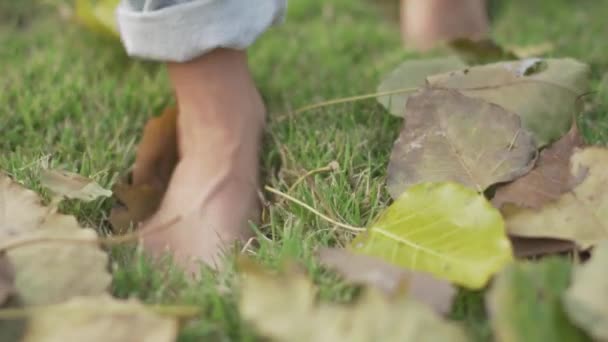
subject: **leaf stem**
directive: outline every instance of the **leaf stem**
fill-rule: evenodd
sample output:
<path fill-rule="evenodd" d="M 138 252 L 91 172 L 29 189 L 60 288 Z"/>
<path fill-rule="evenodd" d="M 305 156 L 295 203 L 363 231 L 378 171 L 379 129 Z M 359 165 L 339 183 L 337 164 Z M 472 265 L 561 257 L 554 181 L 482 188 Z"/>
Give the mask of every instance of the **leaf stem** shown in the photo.
<path fill-rule="evenodd" d="M 290 113 L 295 115 L 311 110 L 334 105 L 354 102 L 385 96 L 406 93 L 413 92 L 419 89 L 418 87 L 411 87 L 407 88 L 402 88 L 388 91 L 372 93 L 365 94 L 329 100 L 301 107 Z M 278 118 L 277 122 L 283 121 L 289 115 L 283 115 Z"/>
<path fill-rule="evenodd" d="M 265 186 L 266 190 L 272 193 L 282 197 L 306 209 L 312 213 L 316 215 L 322 219 L 336 226 L 352 231 L 357 232 L 361 232 L 366 230 L 365 228 L 353 226 L 339 222 L 321 213 L 312 207 L 305 203 L 287 194 L 280 191 L 269 186 Z"/>

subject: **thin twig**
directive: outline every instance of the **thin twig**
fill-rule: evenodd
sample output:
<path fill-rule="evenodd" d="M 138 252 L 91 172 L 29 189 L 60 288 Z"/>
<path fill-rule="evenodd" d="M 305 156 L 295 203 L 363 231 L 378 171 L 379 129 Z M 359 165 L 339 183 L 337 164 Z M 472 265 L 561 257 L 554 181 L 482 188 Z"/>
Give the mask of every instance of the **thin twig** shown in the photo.
<path fill-rule="evenodd" d="M 314 104 L 301 107 L 290 113 L 295 115 L 311 110 L 329 106 L 339 104 L 354 102 L 385 96 L 405 93 L 414 92 L 420 88 L 414 87 L 410 87 L 408 88 L 403 88 L 389 91 L 372 93 L 359 95 L 348 97 L 342 98 L 338 98 L 321 102 Z M 285 119 L 289 115 L 285 115 L 278 117 L 276 121 L 280 122 Z"/>
<path fill-rule="evenodd" d="M 336 226 L 352 231 L 357 232 L 361 232 L 366 230 L 365 228 L 353 226 L 339 222 L 321 213 L 312 207 L 305 203 L 291 196 L 269 186 L 265 186 L 266 190 L 272 193 L 282 197 L 304 208 L 326 221 Z"/>

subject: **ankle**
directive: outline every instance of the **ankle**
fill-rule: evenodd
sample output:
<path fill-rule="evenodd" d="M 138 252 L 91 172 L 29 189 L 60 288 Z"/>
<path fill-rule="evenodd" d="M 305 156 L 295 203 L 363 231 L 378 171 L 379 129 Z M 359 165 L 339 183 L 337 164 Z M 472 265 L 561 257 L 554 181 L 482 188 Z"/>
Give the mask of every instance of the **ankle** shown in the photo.
<path fill-rule="evenodd" d="M 216 97 L 220 98 L 231 89 L 236 89 L 237 85 L 243 86 L 243 83 L 251 88 L 256 89 L 248 66 L 246 51 L 220 48 L 185 63 L 168 63 L 167 68 L 177 99 L 180 110 L 191 108 L 200 108 L 210 98 Z M 246 96 L 249 94 L 237 94 Z"/>

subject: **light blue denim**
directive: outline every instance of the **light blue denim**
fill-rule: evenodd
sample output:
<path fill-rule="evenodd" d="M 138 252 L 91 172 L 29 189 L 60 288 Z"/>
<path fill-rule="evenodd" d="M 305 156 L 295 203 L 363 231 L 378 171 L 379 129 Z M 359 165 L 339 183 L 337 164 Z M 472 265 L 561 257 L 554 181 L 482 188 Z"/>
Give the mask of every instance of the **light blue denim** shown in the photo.
<path fill-rule="evenodd" d="M 122 0 L 117 10 L 118 22 L 122 41 L 129 56 L 152 60 L 182 62 L 190 60 L 216 48 L 246 49 L 266 30 L 272 25 L 281 22 L 285 14 L 286 0 Z"/>

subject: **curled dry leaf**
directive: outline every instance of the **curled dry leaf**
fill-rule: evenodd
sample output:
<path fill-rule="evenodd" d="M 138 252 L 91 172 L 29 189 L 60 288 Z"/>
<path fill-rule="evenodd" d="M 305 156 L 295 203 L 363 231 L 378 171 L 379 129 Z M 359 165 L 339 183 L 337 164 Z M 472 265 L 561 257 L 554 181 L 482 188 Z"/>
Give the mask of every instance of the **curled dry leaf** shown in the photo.
<path fill-rule="evenodd" d="M 477 99 L 467 97 L 453 90 L 425 89 L 408 100 L 406 122 L 402 131 L 393 148 L 388 170 L 388 185 L 390 194 L 396 198 L 409 187 L 417 183 L 451 181 L 458 182 L 481 192 L 493 184 L 512 180 L 528 172 L 533 166 L 538 151 L 531 135 L 522 128 L 519 117 L 493 104 Z"/>
<path fill-rule="evenodd" d="M 581 181 L 581 175 L 573 175 L 570 170 L 570 159 L 575 149 L 579 147 L 583 146 L 584 142 L 578 130 L 576 123 L 574 122 L 572 127 L 568 133 L 559 140 L 547 148 L 542 151 L 534 169 L 527 174 L 506 185 L 499 187 L 496 192 L 492 202 L 499 209 L 506 203 L 514 204 L 520 207 L 539 209 L 544 205 L 559 198 L 563 193 L 568 191 L 574 187 L 576 183 Z"/>
<path fill-rule="evenodd" d="M 513 260 L 511 246 L 505 232 L 503 219 L 497 209 L 493 208 L 484 196 L 464 186 L 454 183 L 423 183 L 410 188 L 389 207 L 380 216 L 366 231 L 353 240 L 352 249 L 355 253 L 378 257 L 391 263 L 417 271 L 428 272 L 441 279 L 446 279 L 468 288 L 477 289 L 484 287 L 492 275 Z"/>
<path fill-rule="evenodd" d="M 150 119 L 144 129 L 142 139 L 138 146 L 131 181 L 116 184 L 113 189 L 117 202 L 110 214 L 110 220 L 114 234 L 122 234 L 127 232 L 132 228 L 151 217 L 159 207 L 163 196 L 178 160 L 177 131 L 177 117 L 178 113 L 176 108 L 168 108 L 160 116 Z"/>
<path fill-rule="evenodd" d="M 460 59 L 454 56 L 446 57 L 416 60 L 408 60 L 404 62 L 384 78 L 378 88 L 379 93 L 394 91 L 401 89 L 414 88 L 419 88 L 423 87 L 428 76 L 464 68 L 467 66 Z M 399 117 L 403 117 L 406 106 L 407 100 L 411 93 L 409 92 L 400 93 L 378 97 L 378 102 L 386 108 L 391 114 Z"/>
<path fill-rule="evenodd" d="M 114 234 L 125 234 L 132 230 L 132 228 L 137 228 L 137 225 L 147 220 L 156 212 L 160 205 L 164 192 L 160 190 L 147 185 L 134 185 L 116 184 L 113 189 L 114 195 L 117 202 L 112 209 L 109 219 L 112 226 L 112 230 Z"/>
<path fill-rule="evenodd" d="M 137 148 L 136 157 L 133 169 L 132 184 L 136 186 L 143 185 L 148 185 L 155 188 L 164 190 L 168 184 L 178 159 L 177 130 L 177 118 L 178 112 L 176 108 L 167 108 L 160 116 L 150 119 L 146 124 L 144 129 L 142 138 Z"/>
<path fill-rule="evenodd" d="M 608 241 L 604 241 L 594 249 L 591 260 L 575 269 L 572 279 L 572 285 L 567 291 L 564 297 L 564 304 L 568 315 L 577 325 L 581 327 L 587 332 L 597 341 L 608 341 L 608 274 L 606 271 L 608 268 Z"/>
<path fill-rule="evenodd" d="M 178 329 L 178 322 L 172 318 L 161 317 L 147 309 L 144 305 L 133 299 L 126 301 L 117 300 L 105 295 L 97 297 L 84 297 L 74 298 L 64 303 L 36 311 L 29 320 L 23 342 L 53 342 L 76 341 L 99 342 L 130 342 L 135 341 L 158 342 L 171 342 L 176 340 Z"/>
<path fill-rule="evenodd" d="M 444 315 L 450 312 L 456 289 L 447 281 L 438 279 L 429 274 L 418 272 L 413 272 L 393 265 L 379 259 L 363 255 L 356 255 L 345 249 L 336 249 L 324 248 L 319 251 L 318 257 L 322 263 L 341 274 L 349 282 L 370 286 L 376 288 L 390 297 L 399 296 L 405 291 L 409 297 L 427 305 L 438 313 Z"/>
<path fill-rule="evenodd" d="M 54 210 L 43 206 L 37 194 L 13 182 L 7 176 L 0 176 L 0 250 L 7 250 L 6 255 L 15 268 L 15 286 L 23 302 L 30 305 L 56 303 L 74 296 L 99 294 L 106 291 L 111 281 L 111 277 L 107 270 L 108 257 L 97 244 L 97 235 L 94 230 L 81 227 L 73 216 L 62 215 L 54 212 Z M 82 242 L 62 242 L 57 239 L 77 239 Z M 39 241 L 35 243 L 22 243 L 31 239 Z"/>
<path fill-rule="evenodd" d="M 547 204 L 539 210 L 520 208 L 514 205 L 505 205 L 502 210 L 509 233 L 515 236 L 526 237 L 542 237 L 574 241 L 582 249 L 586 249 L 600 241 L 608 238 L 608 185 L 608 149 L 601 147 L 589 147 L 575 151 L 570 160 L 570 171 L 573 176 L 587 174 L 585 178 L 569 192 L 562 194 L 557 200 Z"/>
<path fill-rule="evenodd" d="M 389 300 L 383 295 L 371 289 L 366 292 L 351 306 L 321 303 L 316 302 L 316 290 L 308 278 L 301 272 L 278 275 L 271 275 L 251 264 L 246 267 L 241 267 L 242 273 L 239 307 L 242 317 L 253 324 L 260 333 L 276 341 L 297 342 L 325 342 L 346 341 L 361 342 L 384 341 L 390 342 L 425 341 L 467 341 L 466 336 L 459 326 L 441 319 L 425 306 L 400 296 Z"/>
<path fill-rule="evenodd" d="M 518 114 L 521 118 L 524 127 L 533 133 L 540 148 L 556 140 L 568 131 L 572 123 L 573 113 L 576 113 L 579 104 L 578 97 L 589 90 L 589 80 L 590 70 L 589 66 L 573 59 L 526 59 L 521 61 L 503 62 L 473 67 L 458 71 L 435 75 L 428 78 L 428 87 L 455 89 L 467 96 L 481 99 L 499 105 L 508 111 Z"/>
<path fill-rule="evenodd" d="M 78 199 L 84 201 L 93 201 L 100 197 L 108 197 L 112 196 L 112 191 L 105 189 L 93 180 L 82 176 L 78 174 L 60 170 L 52 170 L 46 169 L 41 171 L 41 176 L 40 181 L 43 186 L 48 188 L 57 195 L 71 199 Z"/>
<path fill-rule="evenodd" d="M 586 335 L 569 321 L 563 309 L 561 298 L 569 283 L 571 266 L 569 260 L 559 259 L 546 259 L 539 263 L 525 262 L 511 265 L 498 275 L 486 298 L 489 309 L 493 331 L 497 341 L 506 342 L 533 341 L 561 341 L 566 342 L 589 341 Z"/>

